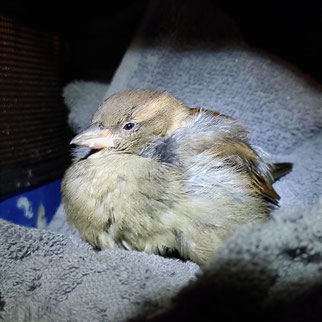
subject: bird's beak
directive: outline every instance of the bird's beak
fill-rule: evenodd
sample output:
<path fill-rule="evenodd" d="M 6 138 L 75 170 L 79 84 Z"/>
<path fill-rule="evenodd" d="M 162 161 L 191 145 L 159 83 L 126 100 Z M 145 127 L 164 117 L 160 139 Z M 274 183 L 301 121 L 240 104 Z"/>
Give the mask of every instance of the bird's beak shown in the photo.
<path fill-rule="evenodd" d="M 109 147 L 115 147 L 114 143 L 113 136 L 110 130 L 102 128 L 99 127 L 98 124 L 95 123 L 91 125 L 91 126 L 84 130 L 74 137 L 70 143 L 71 144 L 88 147 L 92 149 L 101 149 Z"/>

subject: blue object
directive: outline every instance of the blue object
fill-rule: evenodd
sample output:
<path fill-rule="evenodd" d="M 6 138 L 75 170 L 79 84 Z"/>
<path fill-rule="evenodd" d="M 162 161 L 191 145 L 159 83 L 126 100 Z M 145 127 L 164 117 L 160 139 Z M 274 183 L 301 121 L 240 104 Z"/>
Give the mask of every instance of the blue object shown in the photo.
<path fill-rule="evenodd" d="M 21 225 L 31 227 L 44 228 L 52 219 L 61 202 L 62 198 L 60 188 L 62 179 L 60 179 L 30 191 L 23 193 L 0 202 L 0 218 Z"/>

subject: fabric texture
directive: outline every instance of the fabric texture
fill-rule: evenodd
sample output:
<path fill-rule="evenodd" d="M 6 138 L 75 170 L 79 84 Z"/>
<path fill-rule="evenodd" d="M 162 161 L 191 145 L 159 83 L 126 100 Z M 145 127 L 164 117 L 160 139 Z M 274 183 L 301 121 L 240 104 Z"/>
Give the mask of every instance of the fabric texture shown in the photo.
<path fill-rule="evenodd" d="M 150 310 L 157 311 L 167 305 L 170 298 L 192 278 L 198 269 L 198 265 L 191 263 L 184 263 L 178 260 L 165 259 L 158 256 L 149 256 L 143 253 L 120 251 L 96 252 L 90 247 L 74 237 L 70 238 L 44 230 L 29 229 L 0 220 L 1 263 L 0 270 L 1 297 L 4 304 L 4 311 L 0 315 L 5 321 L 123 321 L 138 314 Z"/>
<path fill-rule="evenodd" d="M 63 93 L 64 100 L 66 105 L 70 110 L 69 114 L 68 119 L 69 124 L 74 131 L 78 132 L 83 129 L 87 126 L 98 106 L 102 101 L 108 87 L 108 84 L 104 84 L 97 82 L 92 82 L 76 81 L 69 84 L 64 88 Z"/>
<path fill-rule="evenodd" d="M 292 66 L 270 55 L 250 49 L 244 42 L 234 23 L 214 7 L 211 1 L 197 2 L 163 1 L 157 4 L 153 1 L 136 37 L 127 51 L 111 83 L 105 84 L 78 82 L 68 85 L 64 92 L 65 101 L 71 111 L 69 121 L 75 132 L 88 125 L 92 114 L 103 99 L 120 90 L 131 88 L 151 88 L 164 89 L 181 99 L 189 106 L 212 109 L 237 118 L 251 131 L 251 143 L 270 153 L 273 161 L 293 162 L 294 170 L 274 185 L 281 198 L 281 207 L 273 212 L 271 220 L 263 226 L 247 225 L 242 227 L 223 245 L 218 254 L 203 272 L 194 263 L 120 250 L 95 251 L 80 239 L 76 230 L 67 224 L 62 205 L 46 231 L 26 228 L 0 221 L 0 316 L 6 321 L 55 321 L 59 320 L 82 321 L 124 321 L 128 319 L 162 321 L 186 321 L 242 319 L 272 321 L 320 321 L 322 317 L 322 217 L 322 102 L 321 87 Z"/>

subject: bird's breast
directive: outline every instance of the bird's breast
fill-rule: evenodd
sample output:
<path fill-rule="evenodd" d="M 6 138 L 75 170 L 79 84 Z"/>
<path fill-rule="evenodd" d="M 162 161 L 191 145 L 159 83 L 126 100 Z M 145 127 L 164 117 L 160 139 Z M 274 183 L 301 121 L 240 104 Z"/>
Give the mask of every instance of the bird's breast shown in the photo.
<path fill-rule="evenodd" d="M 67 171 L 63 183 L 64 202 L 68 218 L 82 234 L 84 239 L 96 244 L 93 231 L 97 231 L 96 236 L 107 232 L 114 242 L 118 240 L 130 245 L 132 243 L 133 249 L 144 249 L 141 236 L 146 240 L 164 230 L 163 226 L 173 208 L 173 202 L 178 202 L 184 195 L 179 174 L 168 167 L 154 160 L 129 154 L 116 154 L 82 160 L 72 165 Z M 112 243 L 109 239 L 107 247 L 111 247 Z"/>

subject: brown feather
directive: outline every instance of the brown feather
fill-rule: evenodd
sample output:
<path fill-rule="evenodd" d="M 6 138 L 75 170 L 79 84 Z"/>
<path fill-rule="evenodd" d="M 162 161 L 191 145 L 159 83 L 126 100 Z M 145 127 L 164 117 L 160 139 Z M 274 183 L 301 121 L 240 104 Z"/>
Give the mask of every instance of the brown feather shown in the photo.
<path fill-rule="evenodd" d="M 227 140 L 220 145 L 220 148 L 215 149 L 215 155 L 217 156 L 224 157 L 230 165 L 235 166 L 241 171 L 247 174 L 250 180 L 250 185 L 256 194 L 261 195 L 264 199 L 277 206 L 280 199 L 280 197 L 272 186 L 272 181 L 271 174 L 261 174 L 258 168 L 260 158 L 256 152 L 245 142 L 237 140 Z M 231 117 L 219 113 L 211 110 L 196 108 L 190 108 L 190 115 L 194 116 L 202 112 L 215 117 L 222 117 L 232 119 Z"/>
<path fill-rule="evenodd" d="M 209 115 L 209 116 L 218 117 L 218 116 L 226 118 L 232 119 L 231 117 L 220 113 L 212 110 L 210 110 L 199 108 L 190 108 L 189 111 L 190 115 L 193 116 L 194 116 L 200 113 L 205 113 Z"/>
<path fill-rule="evenodd" d="M 261 174 L 258 168 L 260 158 L 256 152 L 246 143 L 241 141 L 230 140 L 229 142 L 224 142 L 216 152 L 216 156 L 220 156 L 225 158 L 232 166 L 236 166 L 239 170 L 245 173 L 249 176 L 250 181 L 250 185 L 254 191 L 256 193 L 261 195 L 270 202 L 275 205 L 278 205 L 278 201 L 280 197 L 272 186 L 269 174 Z"/>

